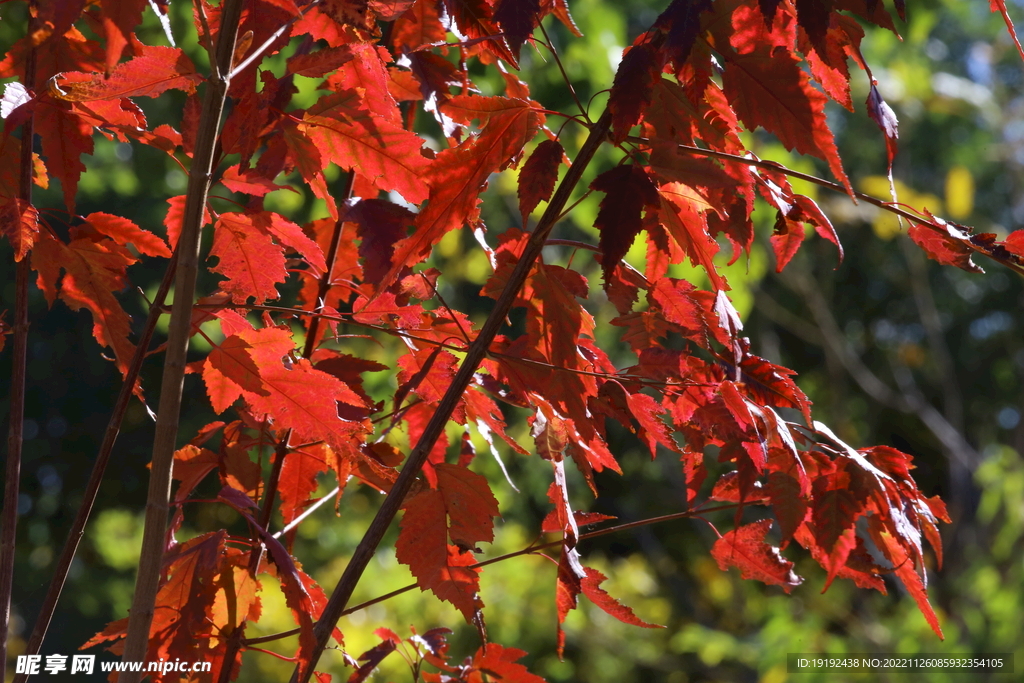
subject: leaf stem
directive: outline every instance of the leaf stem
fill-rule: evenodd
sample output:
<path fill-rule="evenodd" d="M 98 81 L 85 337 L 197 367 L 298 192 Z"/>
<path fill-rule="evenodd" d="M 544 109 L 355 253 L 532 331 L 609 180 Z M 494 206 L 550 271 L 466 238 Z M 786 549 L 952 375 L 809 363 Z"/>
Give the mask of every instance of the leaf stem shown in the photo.
<path fill-rule="evenodd" d="M 554 46 L 541 21 L 537 24 L 544 36 L 546 46 L 552 55 L 557 65 L 562 77 L 578 108 L 589 125 L 591 123 L 586 111 L 578 97 L 561 61 L 557 51 Z"/>

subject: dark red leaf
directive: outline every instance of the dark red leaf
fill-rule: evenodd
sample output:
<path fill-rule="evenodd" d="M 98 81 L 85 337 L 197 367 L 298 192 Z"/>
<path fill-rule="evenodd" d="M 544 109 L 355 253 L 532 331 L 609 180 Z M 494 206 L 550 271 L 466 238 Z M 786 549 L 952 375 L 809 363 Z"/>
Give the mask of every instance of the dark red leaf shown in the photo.
<path fill-rule="evenodd" d="M 520 58 L 520 51 L 522 46 L 531 35 L 539 22 L 541 14 L 541 0 L 500 0 L 494 15 L 494 19 L 504 33 L 505 39 L 517 60 Z"/>
<path fill-rule="evenodd" d="M 603 255 L 602 264 L 606 287 L 610 272 L 626 254 L 642 227 L 642 211 L 648 207 L 657 207 L 660 201 L 657 188 L 643 168 L 634 164 L 626 164 L 602 173 L 590 185 L 591 189 L 605 193 L 594 225 L 600 232 L 600 247 Z"/>
<path fill-rule="evenodd" d="M 558 175 L 559 168 L 565 157 L 562 145 L 556 140 L 545 140 L 538 145 L 520 170 L 518 182 L 518 194 L 523 227 L 526 226 L 528 217 L 541 201 L 547 201 L 553 192 Z"/>
<path fill-rule="evenodd" d="M 633 126 L 637 124 L 651 101 L 654 85 L 660 78 L 663 59 L 653 44 L 646 42 L 641 42 L 628 50 L 623 57 L 615 76 L 608 105 L 612 115 L 612 128 L 615 142 L 619 143 L 623 141 Z"/>
<path fill-rule="evenodd" d="M 983 269 L 972 261 L 973 250 L 968 245 L 969 241 L 967 235 L 957 228 L 941 219 L 931 217 L 938 228 L 922 224 L 913 224 L 908 231 L 909 236 L 921 247 L 930 258 L 944 265 L 952 265 L 971 273 L 983 273 Z"/>

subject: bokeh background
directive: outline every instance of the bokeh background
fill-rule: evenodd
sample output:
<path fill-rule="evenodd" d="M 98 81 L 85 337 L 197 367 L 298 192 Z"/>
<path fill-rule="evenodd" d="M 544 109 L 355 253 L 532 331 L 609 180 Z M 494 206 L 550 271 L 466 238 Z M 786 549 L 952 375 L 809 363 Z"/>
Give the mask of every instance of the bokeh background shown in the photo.
<path fill-rule="evenodd" d="M 814 402 L 815 415 L 855 447 L 887 443 L 913 455 L 920 489 L 946 499 L 954 521 L 943 529 L 945 565 L 929 567 L 929 591 L 947 637 L 940 643 L 898 583 L 888 580 L 885 597 L 837 580 L 823 595 L 824 573 L 796 547 L 785 551 L 806 581 L 790 595 L 719 570 L 708 553 L 715 534 L 701 521 L 675 521 L 586 541 L 581 547 L 586 563 L 609 575 L 607 590 L 664 630 L 624 626 L 585 601 L 568 617 L 565 661 L 555 656 L 555 564 L 540 556 L 525 556 L 492 566 L 482 575 L 487 622 L 493 640 L 528 651 L 529 668 L 555 682 L 786 681 L 786 653 L 1015 653 L 1018 672 L 1024 663 L 1024 468 L 1022 280 L 994 263 L 981 263 L 987 273 L 972 274 L 928 262 L 893 217 L 798 182 L 832 217 L 847 252 L 841 264 L 832 245 L 812 236 L 786 272 L 778 276 L 767 242 L 774 213 L 761 206 L 758 240 L 753 250 L 725 270 L 755 352 L 799 371 L 799 384 Z M 1024 68 L 999 17 L 981 0 L 927 0 L 908 3 L 909 23 L 896 22 L 903 37 L 869 28 L 863 49 L 884 96 L 900 118 L 900 148 L 894 171 L 901 201 L 1002 236 L 1024 221 Z M 23 473 L 14 599 L 13 656 L 23 647 L 90 470 L 120 379 L 91 337 L 89 316 L 47 303 L 33 290 Z M 153 422 L 137 402 L 129 410 L 92 520 L 43 651 L 68 654 L 128 608 L 137 558 Z M 98 138 L 80 186 L 77 212 L 111 211 L 161 233 L 167 197 L 184 192 L 186 177 L 177 164 L 157 151 Z M 570 7 L 585 37 L 574 38 L 558 24 L 547 27 L 580 100 L 601 107 L 622 51 L 663 9 L 654 0 L 575 0 Z M 624 475 L 599 475 L 600 498 L 593 500 L 579 478 L 571 482 L 575 506 L 632 521 L 681 510 L 686 502 L 679 462 L 666 453 L 653 462 L 631 435 L 611 430 Z M 503 515 L 489 557 L 527 546 L 547 511 L 548 469 L 539 459 L 502 451 L 514 491 L 481 441 L 476 467 L 491 478 Z M 327 504 L 300 526 L 295 553 L 325 587 L 333 586 L 380 498 L 353 486 L 344 493 L 340 517 Z M 341 624 L 349 653 L 357 655 L 377 642 L 371 630 L 384 625 L 404 636 L 439 625 L 453 628 L 452 652 L 470 654 L 479 643 L 453 609 L 416 590 L 348 616 Z M 865 112 L 868 78 L 858 71 L 853 77 L 855 113 L 833 106 L 828 112 L 847 171 L 858 189 L 886 197 L 884 138 Z M 469 234 L 451 233 L 434 255 L 446 300 L 482 321 L 490 304 L 474 293 L 490 273 L 486 259 Z M 572 113 L 575 106 L 550 55 L 524 48 L 523 71 L 535 98 L 549 108 Z M 491 239 L 519 221 L 514 170 L 493 178 L 483 208 Z M 356 600 L 369 599 L 410 582 L 410 575 L 385 548 L 358 588 Z M 544 257 L 582 269 L 591 283 L 593 310 L 605 321 L 611 316 L 590 254 L 552 248 Z M 139 326 L 163 265 L 141 264 L 129 274 L 140 289 L 119 295 Z M 746 141 L 759 156 L 825 177 L 818 161 L 791 155 L 769 136 L 757 132 Z M 214 418 L 198 380 L 188 377 L 182 438 Z M 275 191 L 266 205 L 301 222 L 324 214 L 311 196 Z M 249 682 L 285 680 L 292 667 L 263 653 L 248 652 L 242 677 Z M 214 505 L 192 505 L 185 535 L 238 524 L 235 513 Z M 559 237 L 594 243 L 595 202 L 579 206 L 557 229 Z M 264 618 L 249 635 L 274 633 L 295 626 L 283 602 L 269 589 L 263 599 Z M 178 121 L 184 99 L 171 91 L 157 100 L 139 100 L 153 126 Z M 68 219 L 56 181 L 36 199 L 54 230 L 66 236 Z M 24 4 L 7 3 L 0 24 L 0 49 L 6 51 L 24 30 Z M 203 70 L 186 2 L 172 5 L 172 28 Z M 396 346 L 354 339 L 350 350 L 394 366 Z M 376 680 L 410 681 L 409 668 L 397 653 L 385 662 Z M 0 311 L 14 308 L 13 268 L 0 268 Z M 0 414 L 8 414 L 9 350 L 0 356 Z M 508 411 L 512 436 L 529 445 L 525 414 Z M 155 401 L 160 357 L 147 361 L 143 382 Z M 159 23 L 148 13 L 141 40 L 165 45 Z M 387 372 L 367 375 L 370 392 L 394 392 Z M 315 81 L 302 78 L 299 107 L 315 99 Z M 622 330 L 605 325 L 598 332 L 605 346 L 616 345 Z M 500 79 L 480 73 L 484 93 L 501 93 Z M 347 677 L 340 655 L 328 655 L 329 670 Z M 801 674 L 798 681 L 839 681 L 841 676 Z M 640 242 L 627 258 L 642 268 L 645 254 Z M 913 680 L 961 680 L 952 674 L 926 674 Z M 675 276 L 702 279 L 696 270 L 679 265 Z M 606 151 L 589 176 L 616 160 Z M 625 348 L 614 358 L 622 368 L 632 363 Z M 570 146 L 585 130 L 565 128 Z M 0 262 L 11 264 L 11 250 L 2 242 Z M 906 680 L 906 676 L 879 674 L 871 680 Z M 208 276 L 199 286 L 208 293 L 217 283 Z M 1024 19 L 1024 4 L 1009 9 Z"/>

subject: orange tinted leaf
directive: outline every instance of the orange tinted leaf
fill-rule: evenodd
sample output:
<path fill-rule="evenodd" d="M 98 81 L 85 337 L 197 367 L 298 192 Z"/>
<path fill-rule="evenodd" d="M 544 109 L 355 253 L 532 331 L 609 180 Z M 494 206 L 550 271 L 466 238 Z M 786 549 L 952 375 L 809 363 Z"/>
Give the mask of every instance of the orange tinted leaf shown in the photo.
<path fill-rule="evenodd" d="M 45 109 L 45 115 L 35 116 L 35 131 L 41 138 L 43 155 L 46 159 L 48 168 L 53 176 L 61 181 L 65 205 L 73 212 L 79 178 L 86 169 L 80 158 L 84 154 L 92 154 L 94 147 L 92 137 L 93 129 L 79 116 L 70 110 L 70 105 L 58 101 Z"/>
<path fill-rule="evenodd" d="M 402 52 L 401 48 L 411 51 L 419 50 L 426 45 L 443 41 L 446 33 L 441 23 L 437 3 L 430 0 L 418 0 L 395 21 L 392 31 L 392 42 Z"/>
<path fill-rule="evenodd" d="M 246 303 L 251 296 L 256 304 L 279 297 L 275 285 L 287 279 L 283 249 L 274 243 L 270 237 L 254 229 L 252 216 L 239 213 L 225 213 L 220 216 L 215 225 L 214 239 L 209 256 L 218 258 L 218 263 L 209 269 L 228 277 L 220 285 L 222 290 L 230 294 L 235 303 Z"/>
<path fill-rule="evenodd" d="M 85 217 L 85 222 L 98 232 L 109 237 L 122 246 L 131 242 L 141 254 L 170 258 L 171 252 L 162 239 L 150 232 L 141 228 L 133 222 L 125 218 L 105 213 L 92 213 Z"/>
<path fill-rule="evenodd" d="M 127 250 L 106 239 L 97 242 L 90 239 L 76 239 L 66 245 L 45 233 L 40 233 L 40 237 L 31 253 L 32 266 L 39 274 L 37 284 L 46 294 L 51 304 L 57 292 L 57 280 L 61 269 L 66 271 L 59 287 L 59 297 L 73 310 L 89 309 L 93 319 L 93 335 L 99 344 L 113 348 L 119 370 L 125 375 L 135 347 L 128 339 L 131 331 L 131 320 L 113 293 L 125 287 L 126 267 L 136 262 Z"/>
<path fill-rule="evenodd" d="M 242 395 L 243 391 L 267 395 L 259 376 L 259 368 L 249 352 L 253 348 L 245 341 L 236 335 L 231 335 L 211 351 L 203 363 L 202 374 L 214 411 L 219 414 L 223 412 Z"/>
<path fill-rule="evenodd" d="M 181 232 L 186 200 L 186 195 L 179 195 L 167 199 L 168 209 L 164 219 L 164 224 L 167 231 L 168 242 L 172 249 L 176 248 L 178 238 Z M 212 218 L 207 207 L 204 207 L 203 226 L 205 226 L 212 222 Z"/>
<path fill-rule="evenodd" d="M 333 162 L 346 169 L 356 168 L 382 190 L 399 192 L 407 201 L 418 204 L 428 196 L 427 184 L 423 179 L 431 162 L 419 152 L 423 141 L 417 135 L 381 117 L 370 113 L 364 100 L 353 89 L 326 96 L 305 113 L 301 127 L 321 152 L 323 163 Z"/>
<path fill-rule="evenodd" d="M 318 487 L 317 476 L 329 469 L 320 443 L 320 447 L 314 446 L 299 449 L 285 454 L 280 476 L 279 491 L 281 499 L 281 512 L 284 523 L 289 524 L 304 511 L 306 503 Z"/>
<path fill-rule="evenodd" d="M 0 196 L 0 230 L 7 238 L 14 250 L 14 260 L 19 263 L 29 252 L 39 232 L 38 221 L 38 212 L 32 205 L 20 199 Z"/>
<path fill-rule="evenodd" d="M 56 98 L 71 102 L 83 102 L 141 96 L 156 97 L 170 89 L 182 90 L 188 93 L 195 92 L 196 86 L 202 79 L 197 73 L 193 64 L 181 49 L 161 46 L 140 46 L 138 56 L 120 65 L 107 77 L 98 73 L 68 72 L 57 75 L 51 82 L 51 91 Z"/>
<path fill-rule="evenodd" d="M 424 349 L 399 357 L 398 364 L 400 368 L 398 376 L 400 390 L 411 391 L 417 394 L 423 400 L 433 404 L 440 401 L 455 375 L 459 360 L 450 352 L 439 347 L 433 349 Z M 396 393 L 396 402 L 400 401 Z"/>

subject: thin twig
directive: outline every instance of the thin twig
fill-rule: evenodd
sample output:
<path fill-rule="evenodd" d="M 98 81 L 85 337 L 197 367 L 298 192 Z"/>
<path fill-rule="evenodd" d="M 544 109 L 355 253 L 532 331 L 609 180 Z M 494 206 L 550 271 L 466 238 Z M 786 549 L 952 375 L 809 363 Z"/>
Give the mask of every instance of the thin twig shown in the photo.
<path fill-rule="evenodd" d="M 293 529 L 325 503 L 337 494 L 341 489 L 341 485 L 336 487 L 314 502 L 304 511 L 279 531 L 271 535 L 275 538 L 279 538 Z"/>
<path fill-rule="evenodd" d="M 781 173 L 861 200 L 920 225 L 925 226 L 949 238 L 954 239 L 945 228 L 932 222 L 927 218 L 875 197 L 856 191 L 848 192 L 844 186 L 815 176 L 792 170 L 778 163 L 749 158 L 727 153 L 676 143 L 679 150 L 702 156 L 714 157 Z M 1004 258 L 967 239 L 957 239 L 957 243 L 1010 269 L 1020 275 L 1024 275 L 1024 265 L 1009 258 Z M 651 141 L 645 137 L 627 136 L 626 141 L 649 145 Z"/>
<path fill-rule="evenodd" d="M 585 109 L 580 101 L 559 57 L 558 53 L 544 27 L 542 22 L 538 22 L 538 26 L 543 34 L 545 41 L 545 45 L 552 55 L 556 63 L 564 81 L 576 104 L 581 113 L 590 125 L 591 123 Z"/>
<path fill-rule="evenodd" d="M 38 654 L 53 616 L 67 577 L 93 508 L 126 412 L 132 398 L 134 389 L 174 277 L 176 258 L 172 256 L 158 291 L 150 307 L 147 319 L 107 425 L 105 433 L 74 521 L 68 534 L 34 627 L 26 648 L 26 654 Z M 12 683 L 23 683 L 28 680 L 28 674 L 18 674 Z"/>
<path fill-rule="evenodd" d="M 727 504 L 704 509 L 695 508 L 691 510 L 635 521 L 581 534 L 578 540 L 582 541 L 643 526 L 690 517 L 698 517 L 707 513 L 736 508 L 741 504 Z M 564 545 L 564 539 L 540 544 L 536 544 L 470 565 L 466 568 L 473 569 L 480 568 L 524 555 L 531 554 L 550 548 Z M 348 608 L 341 615 L 345 616 L 364 609 L 410 591 L 418 587 L 416 582 Z M 297 628 L 286 631 L 245 640 L 245 645 L 266 643 L 296 635 L 301 631 Z"/>
<path fill-rule="evenodd" d="M 336 262 L 343 230 L 344 216 L 341 212 L 343 207 L 339 207 L 339 216 L 336 222 L 326 257 L 326 272 L 321 276 L 318 286 L 317 297 L 313 305 L 319 308 L 323 307 L 332 284 L 333 272 Z M 316 347 L 319 334 L 319 328 L 321 321 L 319 317 L 312 317 L 307 332 L 303 353 L 304 358 L 311 358 L 312 354 Z M 343 200 L 350 199 L 354 188 L 356 174 L 355 170 L 351 169 L 344 180 L 341 195 Z"/>
<path fill-rule="evenodd" d="M 261 310 L 271 312 L 287 313 L 306 317 L 313 316 L 329 320 L 366 328 L 459 353 L 465 353 L 467 348 L 412 334 L 403 330 L 395 329 L 358 321 L 348 317 L 355 314 L 345 313 L 337 315 L 317 313 L 302 309 L 282 306 L 246 304 L 216 303 L 218 304 L 196 304 L 196 308 L 218 309 L 223 308 L 238 308 L 248 310 Z M 660 381 L 641 376 L 601 373 L 565 367 L 527 358 L 488 350 L 487 356 L 528 364 L 550 370 L 608 379 L 638 381 L 650 386 L 704 386 L 700 383 Z M 544 246 L 572 241 L 548 240 Z"/>
<path fill-rule="evenodd" d="M 263 56 L 270 46 L 284 34 L 295 22 L 304 17 L 306 13 L 319 4 L 322 0 L 313 0 L 310 3 L 303 7 L 299 14 L 293 17 L 281 26 L 263 43 L 255 49 L 242 61 L 233 67 L 232 69 L 229 64 L 230 73 L 226 69 L 224 73 L 228 74 L 226 78 L 229 81 L 255 61 Z"/>

